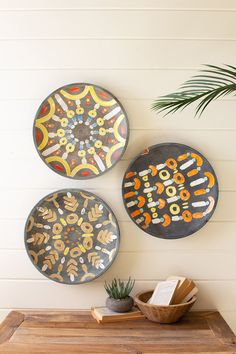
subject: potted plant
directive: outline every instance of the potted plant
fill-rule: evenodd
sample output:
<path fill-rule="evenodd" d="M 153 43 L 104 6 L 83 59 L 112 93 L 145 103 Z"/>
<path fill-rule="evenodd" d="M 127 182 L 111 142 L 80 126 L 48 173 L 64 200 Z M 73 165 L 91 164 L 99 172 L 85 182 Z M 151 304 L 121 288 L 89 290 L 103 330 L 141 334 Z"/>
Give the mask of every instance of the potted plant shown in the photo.
<path fill-rule="evenodd" d="M 132 281 L 130 277 L 129 278 L 126 284 L 122 281 L 119 279 L 114 278 L 110 284 L 109 285 L 106 281 L 104 287 L 108 295 L 109 295 L 106 301 L 106 305 L 110 310 L 121 313 L 122 312 L 127 312 L 131 310 L 134 304 L 134 301 L 130 294 L 133 288 L 135 282 L 133 279 Z"/>

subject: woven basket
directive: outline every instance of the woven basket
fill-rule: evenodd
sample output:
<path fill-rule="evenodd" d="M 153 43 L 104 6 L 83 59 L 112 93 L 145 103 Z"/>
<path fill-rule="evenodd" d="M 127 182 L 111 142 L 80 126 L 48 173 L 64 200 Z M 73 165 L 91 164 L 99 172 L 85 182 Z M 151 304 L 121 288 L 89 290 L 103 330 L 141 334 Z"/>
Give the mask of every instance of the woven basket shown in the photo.
<path fill-rule="evenodd" d="M 166 306 L 153 305 L 146 303 L 152 295 L 153 291 L 146 291 L 148 292 L 140 293 L 135 296 L 134 300 L 137 305 L 141 311 L 150 321 L 162 323 L 173 323 L 178 321 L 183 315 L 189 311 L 195 302 L 197 298 L 194 296 L 190 301 L 186 303 Z"/>

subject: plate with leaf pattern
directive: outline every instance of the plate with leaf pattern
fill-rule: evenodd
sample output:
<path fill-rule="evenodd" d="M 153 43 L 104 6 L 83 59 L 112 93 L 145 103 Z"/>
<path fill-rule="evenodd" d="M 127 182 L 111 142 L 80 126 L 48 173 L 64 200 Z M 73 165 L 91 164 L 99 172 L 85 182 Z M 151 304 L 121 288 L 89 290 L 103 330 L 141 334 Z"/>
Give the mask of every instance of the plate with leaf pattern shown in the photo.
<path fill-rule="evenodd" d="M 31 212 L 27 220 L 25 228 L 25 246 L 28 254 L 35 267 L 45 276 L 57 282 L 68 284 L 79 284 L 91 281 L 103 274 L 112 264 L 118 252 L 120 235 L 117 221 L 115 215 L 104 201 L 95 195 L 87 191 L 78 189 L 67 189 L 54 192 L 48 195 L 38 202 Z"/>

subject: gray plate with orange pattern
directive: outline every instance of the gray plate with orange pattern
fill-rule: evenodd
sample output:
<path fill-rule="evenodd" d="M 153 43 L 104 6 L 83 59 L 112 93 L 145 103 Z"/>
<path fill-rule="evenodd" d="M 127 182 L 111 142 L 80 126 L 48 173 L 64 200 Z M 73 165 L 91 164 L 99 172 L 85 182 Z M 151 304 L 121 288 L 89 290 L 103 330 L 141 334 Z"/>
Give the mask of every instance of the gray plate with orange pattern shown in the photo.
<path fill-rule="evenodd" d="M 133 161 L 128 168 L 124 176 L 122 188 L 124 205 L 130 217 L 135 223 L 139 227 L 146 232 L 154 236 L 166 239 L 172 239 L 184 237 L 192 234 L 205 225 L 212 215 L 216 207 L 218 196 L 218 184 L 216 176 L 212 167 L 205 157 L 201 153 L 190 147 L 182 144 L 172 143 L 165 143 L 153 146 L 146 149 L 138 156 Z"/>

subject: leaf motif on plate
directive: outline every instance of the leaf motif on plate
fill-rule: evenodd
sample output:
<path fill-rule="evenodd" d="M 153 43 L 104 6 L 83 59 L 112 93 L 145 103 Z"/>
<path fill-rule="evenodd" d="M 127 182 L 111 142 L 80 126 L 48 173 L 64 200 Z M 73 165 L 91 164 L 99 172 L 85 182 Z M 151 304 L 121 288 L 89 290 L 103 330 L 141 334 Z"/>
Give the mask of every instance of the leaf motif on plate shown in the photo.
<path fill-rule="evenodd" d="M 112 233 L 111 231 L 105 230 L 100 230 L 97 237 L 98 241 L 102 243 L 104 245 L 106 245 L 110 243 L 114 240 L 117 239 L 117 236 Z"/>
<path fill-rule="evenodd" d="M 89 212 L 88 213 L 88 217 L 90 222 L 96 221 L 98 218 L 102 216 L 103 212 L 104 211 L 100 209 L 98 204 L 95 204 L 95 206 L 91 208 Z"/>

